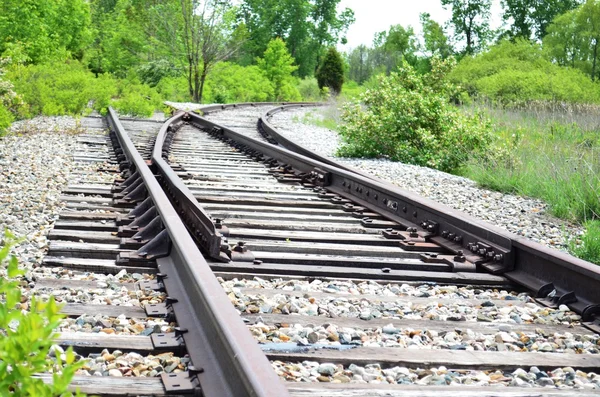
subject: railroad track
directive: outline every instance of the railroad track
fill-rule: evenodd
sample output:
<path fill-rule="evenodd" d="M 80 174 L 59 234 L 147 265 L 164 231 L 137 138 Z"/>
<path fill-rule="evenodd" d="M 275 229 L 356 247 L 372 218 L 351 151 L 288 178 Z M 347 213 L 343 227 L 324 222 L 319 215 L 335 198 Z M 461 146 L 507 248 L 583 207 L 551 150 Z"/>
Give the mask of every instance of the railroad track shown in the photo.
<path fill-rule="evenodd" d="M 522 395 L 591 395 L 600 382 L 593 373 L 600 364 L 596 326 L 598 271 L 590 264 L 559 254 L 353 171 L 337 167 L 333 161 L 321 162 L 268 143 L 264 139 L 301 151 L 280 138 L 269 123 L 266 107 L 255 111 L 265 115 L 256 128 L 224 118 L 221 122 L 244 130 L 245 135 L 194 114 L 179 113 L 163 125 L 151 121 L 119 120 L 112 110 L 107 119 L 111 134 L 80 137 L 85 150 L 75 156 L 78 160 L 107 162 L 101 172 L 115 177 L 114 185 L 91 183 L 82 176 L 63 193 L 68 206 L 55 225 L 45 263 L 68 276 L 35 280 L 40 293 L 94 294 L 97 289 L 115 290 L 113 302 L 68 304 L 64 310 L 74 321 L 91 322 L 86 333 L 61 332 L 57 343 L 73 347 L 82 357 L 91 357 L 101 376 L 78 376 L 74 383 L 86 392 L 107 395 L 155 395 L 174 394 L 295 396 Z M 116 275 L 97 282 L 95 273 Z M 119 296 L 134 298 L 119 306 Z M 236 106 L 252 112 L 255 106 Z M 206 114 L 220 109 L 205 108 Z"/>

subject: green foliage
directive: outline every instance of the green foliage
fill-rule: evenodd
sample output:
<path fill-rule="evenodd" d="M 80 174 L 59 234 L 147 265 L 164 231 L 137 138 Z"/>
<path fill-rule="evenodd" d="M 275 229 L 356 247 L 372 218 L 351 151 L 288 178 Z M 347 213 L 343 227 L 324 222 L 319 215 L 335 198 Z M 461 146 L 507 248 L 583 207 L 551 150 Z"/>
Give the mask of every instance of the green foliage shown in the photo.
<path fill-rule="evenodd" d="M 257 66 L 250 66 L 244 67 L 236 64 L 223 62 L 216 65 L 207 80 L 206 94 L 205 96 L 207 103 L 256 102 L 263 102 L 267 101 L 274 96 L 274 90 L 271 83 Z"/>
<path fill-rule="evenodd" d="M 23 106 L 23 102 L 21 98 L 14 90 L 14 85 L 10 81 L 6 79 L 4 68 L 8 61 L 7 59 L 0 59 L 0 137 L 4 134 L 6 130 L 11 124 L 14 119 L 14 116 L 12 112 L 15 112 Z"/>
<path fill-rule="evenodd" d="M 481 98 L 507 106 L 520 106 L 531 101 L 560 101 L 580 103 L 598 103 L 600 99 L 600 90 L 597 84 L 593 83 L 580 71 L 568 68 L 563 68 L 547 60 L 544 55 L 540 46 L 518 38 L 515 42 L 504 41 L 494 46 L 487 52 L 472 58 L 464 58 L 450 76 L 451 80 L 465 88 L 471 96 Z"/>
<path fill-rule="evenodd" d="M 320 101 L 322 98 L 322 93 L 319 88 L 317 80 L 313 77 L 308 77 L 299 81 L 298 86 L 298 90 L 301 96 L 301 101 Z"/>
<path fill-rule="evenodd" d="M 19 108 L 16 113 L 21 118 L 31 117 L 39 114 L 48 115 L 61 115 L 65 114 L 78 115 L 89 112 L 88 103 L 92 102 L 93 108 L 104 114 L 110 104 L 123 113 L 134 115 L 149 115 L 156 109 L 161 109 L 160 96 L 156 90 L 131 79 L 118 80 L 108 75 L 102 75 L 97 78 L 79 62 L 75 61 L 33 65 L 14 65 L 7 70 L 7 78 L 14 82 L 15 90 L 23 98 L 25 105 Z"/>
<path fill-rule="evenodd" d="M 466 54 L 472 54 L 485 47 L 490 35 L 489 19 L 490 19 L 491 0 L 441 0 L 442 5 L 446 7 L 451 5 L 452 15 L 450 22 L 454 28 L 456 40 L 465 40 L 466 46 L 464 52 Z"/>
<path fill-rule="evenodd" d="M 176 77 L 180 74 L 176 67 L 171 62 L 166 59 L 161 59 L 154 61 L 148 62 L 141 65 L 136 69 L 136 71 L 142 83 L 147 84 L 151 87 L 155 87 L 160 81 L 162 79 L 166 77 Z"/>
<path fill-rule="evenodd" d="M 0 104 L 0 136 L 1 136 L 5 133 L 6 129 L 10 126 L 14 119 L 14 117 L 12 113 L 1 103 Z"/>
<path fill-rule="evenodd" d="M 596 80 L 600 76 L 598 65 L 600 54 L 600 1 L 594 0 L 587 0 L 582 6 L 554 19 L 548 29 L 548 34 L 544 39 L 544 44 L 547 48 L 547 53 L 551 59 L 561 65 L 576 68 L 589 75 L 592 80 Z"/>
<path fill-rule="evenodd" d="M 295 79 L 291 74 L 299 68 L 294 64 L 294 59 L 289 53 L 284 42 L 278 38 L 270 42 L 262 58 L 257 58 L 257 65 L 262 71 L 266 78 L 270 81 L 273 86 L 274 92 L 270 100 L 279 101 L 295 101 L 300 99 L 300 95 L 296 87 Z"/>
<path fill-rule="evenodd" d="M 562 0 L 558 1 L 538 0 L 502 0 L 502 4 L 504 9 L 503 18 L 505 22 L 511 22 L 510 28 L 507 35 L 514 38 L 519 37 L 527 39 L 531 39 L 535 38 L 541 40 L 546 35 L 546 31 L 549 25 L 555 17 L 575 8 L 580 4 L 580 0 Z"/>
<path fill-rule="evenodd" d="M 117 83 L 117 97 L 111 101 L 111 104 L 119 113 L 128 115 L 149 117 L 153 114 L 154 110 L 161 109 L 162 105 L 161 97 L 157 91 L 147 85 L 142 84 L 135 78 L 119 80 Z"/>
<path fill-rule="evenodd" d="M 93 3 L 91 17 L 95 28 L 94 35 L 94 41 L 88 50 L 85 58 L 88 65 L 94 73 L 99 74 L 108 72 L 113 73 L 120 77 L 125 77 L 129 69 L 137 67 L 145 58 L 145 54 L 149 49 L 149 41 L 143 25 L 140 21 L 142 14 L 135 8 L 133 0 L 118 0 L 104 1 L 98 0 Z"/>
<path fill-rule="evenodd" d="M 271 40 L 279 37 L 286 43 L 288 50 L 294 57 L 299 67 L 297 74 L 301 77 L 312 76 L 326 48 L 344 41 L 343 35 L 354 20 L 354 13 L 347 8 L 338 12 L 337 7 L 341 0 L 243 0 L 238 13 L 239 20 L 248 33 L 248 39 L 244 43 L 239 59 L 242 64 L 248 64 L 265 52 Z"/>
<path fill-rule="evenodd" d="M 361 96 L 361 100 L 345 106 L 342 118 L 345 123 L 339 130 L 344 144 L 337 153 L 342 156 L 387 157 L 393 160 L 426 166 L 446 171 L 455 171 L 460 167 L 472 156 L 484 155 L 491 141 L 487 121 L 478 115 L 468 116 L 461 113 L 449 102 L 457 89 L 447 82 L 447 74 L 454 64 L 452 59 L 444 61 L 435 58 L 432 62 L 432 72 L 424 75 L 418 75 L 412 67 L 405 63 L 398 73 L 393 73 L 388 77 L 380 76 L 377 88 L 373 90 L 368 90 Z"/>
<path fill-rule="evenodd" d="M 89 100 L 95 96 L 91 82 L 92 76 L 80 62 L 54 62 L 49 64 L 29 65 L 15 65 L 7 71 L 7 77 L 14 82 L 15 89 L 24 99 L 26 105 L 17 116 L 24 117 L 31 117 L 38 114 L 51 115 L 74 114 L 81 114 L 87 106 Z"/>
<path fill-rule="evenodd" d="M 0 265 L 6 273 L 6 277 L 0 277 L 0 347 L 0 395 L 56 397 L 74 395 L 66 390 L 77 369 L 83 366 L 83 361 L 77 362 L 72 348 L 57 357 L 55 362 L 48 358 L 53 344 L 54 332 L 64 315 L 59 314 L 59 308 L 52 297 L 45 303 L 32 297 L 28 312 L 21 310 L 21 292 L 18 280 L 25 272 L 19 268 L 16 257 L 9 255 L 11 247 L 18 242 L 13 235 L 6 230 L 0 252 Z M 53 384 L 47 385 L 34 375 L 53 372 Z"/>
<path fill-rule="evenodd" d="M 344 79 L 343 61 L 339 53 L 335 48 L 331 47 L 328 51 L 321 64 L 320 64 L 315 76 L 317 79 L 320 90 L 327 86 L 334 95 L 338 96 L 341 92 Z"/>
<path fill-rule="evenodd" d="M 584 224 L 586 230 L 585 234 L 581 238 L 579 245 L 576 241 L 572 241 L 570 245 L 570 250 L 575 256 L 593 263 L 600 264 L 600 221 L 596 220 L 594 221 L 589 221 Z"/>
<path fill-rule="evenodd" d="M 191 99 L 189 92 L 188 83 L 186 78 L 182 76 L 178 77 L 165 77 L 160 80 L 156 87 L 156 88 L 163 100 L 167 100 L 177 102 L 189 102 Z"/>
<path fill-rule="evenodd" d="M 430 14 L 426 13 L 419 14 L 423 30 L 423 41 L 425 50 L 429 53 L 429 57 L 436 55 L 444 59 L 445 59 L 452 55 L 454 51 L 441 25 L 431 19 Z"/>
<path fill-rule="evenodd" d="M 89 43 L 91 38 L 90 25 L 90 15 L 89 2 L 82 0 L 0 0 L 0 8 L 2 12 L 0 16 L 0 54 L 6 56 L 5 51 L 12 46 L 16 45 L 20 46 L 28 61 L 36 63 L 49 60 L 59 54 L 81 58 L 85 48 Z"/>

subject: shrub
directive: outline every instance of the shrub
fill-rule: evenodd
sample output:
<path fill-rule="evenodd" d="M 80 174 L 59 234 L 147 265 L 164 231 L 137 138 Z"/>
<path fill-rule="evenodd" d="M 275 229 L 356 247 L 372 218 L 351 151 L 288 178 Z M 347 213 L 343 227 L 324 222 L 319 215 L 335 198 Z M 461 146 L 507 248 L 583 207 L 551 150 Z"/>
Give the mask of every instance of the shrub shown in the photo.
<path fill-rule="evenodd" d="M 236 64 L 225 62 L 217 63 L 207 78 L 205 96 L 205 102 L 210 103 L 255 102 L 265 102 L 274 96 L 274 89 L 271 83 L 257 66 L 248 66 L 244 67 Z"/>
<path fill-rule="evenodd" d="M 320 90 L 327 86 L 333 94 L 337 96 L 341 92 L 344 81 L 344 71 L 342 58 L 338 51 L 333 47 L 331 47 L 323 59 L 316 72 L 316 76 Z"/>
<path fill-rule="evenodd" d="M 117 98 L 112 100 L 111 104 L 119 113 L 134 116 L 151 116 L 156 109 L 160 109 L 162 105 L 161 97 L 157 91 L 147 85 L 141 83 L 135 78 L 128 78 L 130 79 L 119 80 L 117 86 L 118 87 Z"/>
<path fill-rule="evenodd" d="M 161 79 L 156 88 L 163 100 L 167 100 L 177 102 L 189 102 L 191 98 L 189 92 L 187 79 L 182 76 L 178 77 L 165 77 Z"/>
<path fill-rule="evenodd" d="M 6 130 L 11 124 L 14 119 L 14 118 L 11 112 L 1 103 L 0 104 L 0 136 L 2 136 Z"/>
<path fill-rule="evenodd" d="M 179 74 L 177 69 L 170 61 L 163 59 L 158 60 L 145 63 L 139 66 L 136 71 L 139 76 L 141 81 L 145 84 L 147 84 L 152 87 L 155 87 L 163 78 L 168 77 L 175 77 Z"/>
<path fill-rule="evenodd" d="M 19 107 L 16 111 L 17 117 L 26 118 L 38 115 L 78 115 L 91 111 L 87 104 L 92 103 L 94 109 L 104 114 L 110 104 L 123 113 L 134 115 L 150 115 L 156 109 L 160 109 L 162 105 L 158 92 L 154 89 L 141 83 L 134 78 L 119 80 L 107 74 L 96 77 L 82 64 L 76 61 L 57 61 L 51 63 L 35 65 L 28 65 L 16 64 L 7 69 L 6 77 L 14 83 L 15 90 L 23 99 L 26 105 Z"/>
<path fill-rule="evenodd" d="M 298 90 L 300 94 L 303 101 L 318 101 L 322 99 L 321 91 L 320 91 L 317 80 L 313 77 L 307 77 L 301 80 L 300 79 L 298 86 Z"/>
<path fill-rule="evenodd" d="M 532 101 L 546 101 L 584 103 L 600 103 L 600 86 L 579 70 L 559 66 L 546 59 L 540 46 L 526 40 L 518 39 L 514 42 L 504 41 L 491 48 L 489 51 L 476 56 L 464 58 L 450 75 L 451 81 L 462 86 L 471 96 L 485 99 L 504 106 L 521 106 Z"/>
<path fill-rule="evenodd" d="M 70 347 L 64 354 L 58 354 L 55 362 L 48 358 L 53 345 L 54 331 L 63 317 L 52 296 L 48 302 L 41 302 L 32 297 L 28 313 L 21 308 L 21 292 L 17 278 L 25 273 L 19 269 L 16 257 L 9 255 L 10 249 L 16 242 L 15 238 L 7 231 L 4 236 L 3 246 L 0 247 L 0 265 L 6 272 L 6 277 L 0 277 L 0 347 L 0 394 L 16 396 L 72 396 L 67 392 L 67 388 L 76 370 L 83 365 L 82 361 L 76 362 L 75 355 Z M 34 375 L 53 372 L 53 384 L 47 385 Z"/>
<path fill-rule="evenodd" d="M 448 102 L 456 91 L 456 87 L 447 81 L 447 74 L 455 64 L 453 60 L 432 59 L 432 72 L 421 76 L 409 65 L 405 62 L 396 73 L 391 73 L 389 77 L 379 76 L 377 89 L 369 89 L 360 97 L 360 101 L 345 105 L 342 117 L 344 123 L 340 129 L 343 144 L 337 153 L 342 156 L 379 157 L 388 157 L 393 160 L 431 167 L 445 171 L 455 171 L 471 156 L 483 155 L 491 142 L 488 121 L 479 115 L 465 115 Z"/>
<path fill-rule="evenodd" d="M 7 71 L 7 77 L 14 83 L 16 91 L 21 94 L 26 104 L 25 109 L 19 113 L 19 117 L 30 117 L 40 114 L 48 115 L 81 114 L 94 94 L 91 93 L 93 75 L 79 62 L 55 62 L 48 64 L 30 65 L 26 66 L 20 65 L 14 65 Z"/>

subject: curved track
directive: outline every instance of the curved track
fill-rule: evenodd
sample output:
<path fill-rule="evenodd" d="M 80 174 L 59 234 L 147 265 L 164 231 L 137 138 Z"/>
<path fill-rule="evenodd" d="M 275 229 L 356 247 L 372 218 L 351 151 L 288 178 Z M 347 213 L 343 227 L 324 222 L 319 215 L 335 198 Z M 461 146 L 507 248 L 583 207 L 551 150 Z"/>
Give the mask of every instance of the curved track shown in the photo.
<path fill-rule="evenodd" d="M 251 125 L 236 125 L 244 134 L 194 114 L 178 113 L 163 125 L 145 121 L 119 120 L 112 110 L 108 118 L 114 155 L 108 150 L 106 138 L 82 137 L 91 157 L 111 161 L 120 170 L 113 187 L 80 183 L 64 192 L 69 208 L 57 223 L 45 264 L 88 272 L 127 273 L 138 283 L 118 281 L 114 288 L 136 291 L 140 299 L 139 307 L 65 307 L 71 317 L 100 315 L 125 320 L 149 315 L 166 321 L 159 332 L 137 334 L 60 335 L 59 344 L 73 345 L 80 354 L 115 349 L 153 354 L 170 353 L 180 364 L 152 377 L 77 377 L 76 382 L 85 392 L 107 395 L 203 394 L 207 396 L 246 395 L 392 396 L 423 395 L 532 395 L 582 395 L 570 375 L 554 371 L 563 367 L 584 373 L 600 367 L 595 321 L 599 272 L 591 264 L 557 253 L 362 174 L 342 168 L 284 140 L 267 121 L 273 109 L 264 113 L 253 132 Z M 48 288 L 78 283 L 83 288 L 99 288 L 93 281 L 45 281 Z M 486 380 L 493 385 L 533 385 L 530 389 L 477 387 Z M 560 342 L 566 333 L 583 342 L 575 347 Z M 596 386 L 595 377 L 590 375 L 586 393 Z M 205 107 L 205 114 L 219 110 Z M 235 108 L 256 107 L 249 103 Z"/>

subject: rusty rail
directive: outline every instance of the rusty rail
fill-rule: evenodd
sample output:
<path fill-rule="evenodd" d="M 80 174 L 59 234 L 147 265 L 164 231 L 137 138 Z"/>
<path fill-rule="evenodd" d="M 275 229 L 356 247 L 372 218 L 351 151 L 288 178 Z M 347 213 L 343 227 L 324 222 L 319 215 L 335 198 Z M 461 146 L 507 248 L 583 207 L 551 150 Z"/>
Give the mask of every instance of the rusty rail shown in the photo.
<path fill-rule="evenodd" d="M 116 133 L 122 149 L 130 165 L 131 172 L 143 180 L 147 196 L 151 198 L 159 214 L 164 231 L 138 251 L 138 255 L 148 257 L 157 246 L 162 246 L 158 251 L 164 253 L 156 256 L 163 283 L 169 295 L 168 302 L 180 325 L 175 335 L 183 340 L 192 362 L 187 373 L 163 376 L 163 381 L 168 391 L 177 393 L 190 392 L 209 397 L 234 396 L 287 396 L 288 392 L 272 369 L 269 362 L 254 340 L 232 305 L 201 254 L 153 173 L 133 145 L 113 109 L 109 109 L 108 119 L 111 130 Z M 177 115 L 166 122 L 161 132 L 165 133 L 171 124 L 180 120 L 183 115 Z"/>

